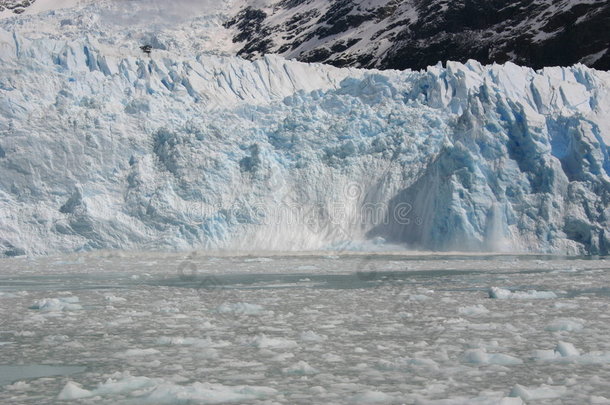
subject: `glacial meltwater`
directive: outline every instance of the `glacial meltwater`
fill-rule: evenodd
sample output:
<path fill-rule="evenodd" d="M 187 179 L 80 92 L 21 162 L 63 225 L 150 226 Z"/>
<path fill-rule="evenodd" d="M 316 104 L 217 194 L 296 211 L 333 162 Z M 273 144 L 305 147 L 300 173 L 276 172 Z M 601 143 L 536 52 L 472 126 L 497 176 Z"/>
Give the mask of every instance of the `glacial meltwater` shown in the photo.
<path fill-rule="evenodd" d="M 175 254 L 99 252 L 67 256 L 5 259 L 0 264 L 0 404 L 184 404 L 250 403 L 255 404 L 507 404 L 608 403 L 610 396 L 610 258 L 536 256 L 426 255 L 337 253 L 234 255 L 205 253 Z"/>

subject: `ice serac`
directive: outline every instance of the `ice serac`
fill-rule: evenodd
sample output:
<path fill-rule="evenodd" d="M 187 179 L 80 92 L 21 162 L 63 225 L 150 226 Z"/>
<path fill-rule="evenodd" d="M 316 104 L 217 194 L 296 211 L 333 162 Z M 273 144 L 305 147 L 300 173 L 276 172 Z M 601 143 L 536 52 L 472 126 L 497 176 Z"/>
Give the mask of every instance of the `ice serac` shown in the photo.
<path fill-rule="evenodd" d="M 610 123 L 610 74 L 580 65 L 536 71 L 511 64 L 483 66 L 475 62 L 446 64 L 421 71 L 367 71 L 299 63 L 271 56 L 255 62 L 203 54 L 191 58 L 156 49 L 150 58 L 136 50 L 119 52 L 90 38 L 74 40 L 33 39 L 0 29 L 0 253 L 8 256 L 97 249 L 186 249 L 190 248 L 291 249 L 334 248 L 369 240 L 396 244 L 408 249 L 491 251 L 524 251 L 603 254 L 610 250 Z"/>

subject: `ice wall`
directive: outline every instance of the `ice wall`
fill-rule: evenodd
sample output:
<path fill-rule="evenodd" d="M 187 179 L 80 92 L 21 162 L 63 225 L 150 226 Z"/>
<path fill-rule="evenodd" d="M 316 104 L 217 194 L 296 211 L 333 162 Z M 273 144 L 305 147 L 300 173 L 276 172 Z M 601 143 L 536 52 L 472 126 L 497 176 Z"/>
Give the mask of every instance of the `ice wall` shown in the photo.
<path fill-rule="evenodd" d="M 270 56 L 256 62 L 202 54 L 188 58 L 157 49 L 150 58 L 136 51 L 126 54 L 90 38 L 76 40 L 30 39 L 0 29 L 0 254 L 13 255 L 96 249 L 164 249 L 219 248 L 295 250 L 358 247 L 367 242 L 394 244 L 406 249 L 578 253 L 607 253 L 610 248 L 610 123 L 610 74 L 579 66 L 536 71 L 512 65 L 481 66 L 475 62 L 433 67 L 421 72 L 361 71 L 298 63 Z"/>

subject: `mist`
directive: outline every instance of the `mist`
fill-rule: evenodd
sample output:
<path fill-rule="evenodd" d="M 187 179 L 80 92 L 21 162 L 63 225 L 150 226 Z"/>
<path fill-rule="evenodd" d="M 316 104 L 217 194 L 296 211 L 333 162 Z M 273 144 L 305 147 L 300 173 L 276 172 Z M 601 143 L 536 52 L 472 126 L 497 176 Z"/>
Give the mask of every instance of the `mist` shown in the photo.
<path fill-rule="evenodd" d="M 110 4 L 109 8 L 102 13 L 101 18 L 107 23 L 114 25 L 122 26 L 145 25 L 158 27 L 163 26 L 179 24 L 191 19 L 199 15 L 207 15 L 214 14 L 216 10 L 221 10 L 229 2 L 221 0 L 220 1 L 206 0 L 174 0 L 170 1 L 156 0 L 112 0 Z"/>

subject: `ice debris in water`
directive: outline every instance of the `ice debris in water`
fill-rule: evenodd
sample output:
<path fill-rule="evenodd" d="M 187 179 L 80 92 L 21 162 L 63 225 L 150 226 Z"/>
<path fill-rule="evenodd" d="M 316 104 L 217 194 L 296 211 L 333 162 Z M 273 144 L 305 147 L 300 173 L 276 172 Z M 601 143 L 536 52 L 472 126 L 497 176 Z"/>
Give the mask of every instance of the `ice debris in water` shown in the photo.
<path fill-rule="evenodd" d="M 45 298 L 34 302 L 34 304 L 29 308 L 42 311 L 64 311 L 79 310 L 83 308 L 79 303 L 79 298 L 75 296 L 70 297 L 54 298 Z"/>
<path fill-rule="evenodd" d="M 142 377 L 136 377 L 127 375 L 119 375 L 119 378 L 110 378 L 106 382 L 98 384 L 97 388 L 90 390 L 85 389 L 77 383 L 70 381 L 64 386 L 58 396 L 58 400 L 77 400 L 87 398 L 120 395 L 130 395 L 136 404 L 166 404 L 187 403 L 208 404 L 231 403 L 238 403 L 271 397 L 278 393 L 275 389 L 267 387 L 242 385 L 230 386 L 219 384 L 195 382 L 189 385 L 178 385 L 161 379 Z"/>
<path fill-rule="evenodd" d="M 260 315 L 263 311 L 263 307 L 259 305 L 240 302 L 238 303 L 224 303 L 218 306 L 215 310 L 219 313 L 233 313 L 237 315 Z"/>
<path fill-rule="evenodd" d="M 294 341 L 289 339 L 281 338 L 276 338 L 268 337 L 265 335 L 260 335 L 251 340 L 250 344 L 255 347 L 259 348 L 280 349 L 287 349 L 296 347 L 299 345 Z"/>
<path fill-rule="evenodd" d="M 539 291 L 535 290 L 521 291 L 511 291 L 507 289 L 498 287 L 491 287 L 489 291 L 489 297 L 495 299 L 554 299 L 558 298 L 554 292 L 548 291 Z"/>
<path fill-rule="evenodd" d="M 519 397 L 525 401 L 536 400 L 550 399 L 559 398 L 563 396 L 567 391 L 567 387 L 563 386 L 556 386 L 542 385 L 539 387 L 527 387 L 517 384 L 512 390 L 509 397 Z"/>
<path fill-rule="evenodd" d="M 355 395 L 351 397 L 349 403 L 352 404 L 386 404 L 391 403 L 394 399 L 393 397 L 385 393 L 378 391 L 368 391 Z"/>
<path fill-rule="evenodd" d="M 548 324 L 545 330 L 552 331 L 558 331 L 577 332 L 582 331 L 584 327 L 582 320 L 578 319 L 579 320 L 565 319 L 557 319 Z"/>
<path fill-rule="evenodd" d="M 287 374 L 304 375 L 315 374 L 319 372 L 316 368 L 312 367 L 311 365 L 304 361 L 298 361 L 298 362 L 290 366 L 283 369 L 283 372 Z"/>
<path fill-rule="evenodd" d="M 533 359 L 537 361 L 546 362 L 573 363 L 587 365 L 591 365 L 610 364 L 610 351 L 594 351 L 582 354 L 580 350 L 575 347 L 574 344 L 563 341 L 559 341 L 553 350 L 535 350 L 533 354 Z"/>
<path fill-rule="evenodd" d="M 488 314 L 490 311 L 482 305 L 477 305 L 464 307 L 460 307 L 458 310 L 459 314 L 467 316 L 476 316 L 481 315 Z"/>
<path fill-rule="evenodd" d="M 522 360 L 512 356 L 504 354 L 498 353 L 489 354 L 483 349 L 472 349 L 467 351 L 464 356 L 464 360 L 469 363 L 476 364 L 489 364 L 506 365 L 510 365 L 523 364 Z"/>

